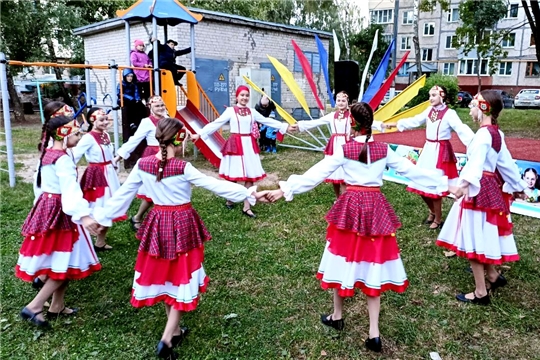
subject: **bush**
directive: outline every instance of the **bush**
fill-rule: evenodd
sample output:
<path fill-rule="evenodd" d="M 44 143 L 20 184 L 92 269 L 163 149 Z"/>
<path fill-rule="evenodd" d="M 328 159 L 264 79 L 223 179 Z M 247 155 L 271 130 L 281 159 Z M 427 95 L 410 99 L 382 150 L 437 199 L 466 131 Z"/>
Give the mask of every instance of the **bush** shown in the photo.
<path fill-rule="evenodd" d="M 417 105 L 429 99 L 429 91 L 434 85 L 444 86 L 448 91 L 447 95 L 447 99 L 446 103 L 451 106 L 455 103 L 457 95 L 459 91 L 458 81 L 457 77 L 453 76 L 447 76 L 437 73 L 432 75 L 426 79 L 425 86 L 420 89 L 417 96 L 409 102 L 408 107 L 412 107 Z"/>

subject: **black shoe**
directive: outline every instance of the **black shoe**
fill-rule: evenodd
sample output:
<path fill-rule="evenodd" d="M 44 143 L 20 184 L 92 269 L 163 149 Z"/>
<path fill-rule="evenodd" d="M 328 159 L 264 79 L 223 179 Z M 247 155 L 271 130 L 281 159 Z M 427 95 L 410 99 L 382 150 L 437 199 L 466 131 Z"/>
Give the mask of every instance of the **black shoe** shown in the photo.
<path fill-rule="evenodd" d="M 178 357 L 176 353 L 174 352 L 172 347 L 168 347 L 163 341 L 160 341 L 157 346 L 157 348 L 156 353 L 159 358 L 171 360 L 176 360 Z"/>
<path fill-rule="evenodd" d="M 431 214 L 430 212 L 430 214 L 425 220 L 423 223 L 427 225 L 429 225 L 434 222 L 435 216 L 435 214 Z M 430 218 L 430 217 L 432 217 L 431 221 Z"/>
<path fill-rule="evenodd" d="M 256 216 L 251 209 L 247 209 L 249 210 L 242 210 L 243 214 L 251 218 L 256 218 Z"/>
<path fill-rule="evenodd" d="M 72 316 L 77 314 L 79 310 L 80 309 L 76 308 L 70 309 L 73 311 L 69 313 L 65 313 L 66 307 L 60 311 L 59 313 L 47 311 L 47 318 L 50 319 L 55 319 L 61 316 L 67 317 Z"/>
<path fill-rule="evenodd" d="M 489 305 L 490 303 L 490 298 L 489 294 L 488 294 L 481 298 L 477 297 L 475 292 L 473 292 L 474 298 L 475 299 L 469 299 L 464 296 L 467 295 L 462 293 L 457 295 L 456 294 L 456 299 L 462 302 L 475 304 L 478 305 Z"/>
<path fill-rule="evenodd" d="M 189 328 L 185 327 L 181 327 L 180 330 L 181 330 L 181 334 L 173 336 L 171 341 L 172 347 L 173 348 L 174 348 L 180 345 L 184 338 L 188 335 L 189 331 Z"/>
<path fill-rule="evenodd" d="M 225 205 L 227 209 L 232 210 L 234 208 L 234 204 L 232 203 L 228 203 L 228 201 Z"/>
<path fill-rule="evenodd" d="M 436 230 L 441 229 L 444 224 L 444 222 L 442 221 L 438 223 L 439 222 L 434 221 L 431 223 L 436 225 L 435 227 L 431 227 L 430 225 L 429 229 L 432 230 Z"/>
<path fill-rule="evenodd" d="M 506 278 L 502 275 L 499 274 L 499 275 L 495 282 L 491 282 L 488 280 L 490 287 L 488 290 L 488 291 L 492 292 L 501 287 L 502 287 L 506 286 L 508 282 Z"/>
<path fill-rule="evenodd" d="M 321 323 L 325 325 L 333 328 L 339 331 L 343 330 L 344 328 L 344 320 L 342 319 L 336 320 L 332 319 L 330 315 L 325 314 L 321 314 Z"/>
<path fill-rule="evenodd" d="M 42 313 L 44 311 L 38 311 L 40 312 L 33 313 L 25 307 L 21 310 L 20 314 L 21 318 L 22 318 L 29 321 L 38 327 L 46 329 L 50 328 L 50 326 L 49 322 L 41 320 L 39 320 L 36 316 Z"/>
<path fill-rule="evenodd" d="M 366 338 L 365 344 L 366 348 L 372 351 L 377 352 L 381 352 L 382 348 L 382 342 L 380 338 L 381 337 L 369 338 L 369 336 L 367 340 Z"/>
<path fill-rule="evenodd" d="M 42 287 L 46 284 L 38 277 L 37 277 L 33 280 L 32 285 L 32 286 L 35 290 L 40 291 Z"/>

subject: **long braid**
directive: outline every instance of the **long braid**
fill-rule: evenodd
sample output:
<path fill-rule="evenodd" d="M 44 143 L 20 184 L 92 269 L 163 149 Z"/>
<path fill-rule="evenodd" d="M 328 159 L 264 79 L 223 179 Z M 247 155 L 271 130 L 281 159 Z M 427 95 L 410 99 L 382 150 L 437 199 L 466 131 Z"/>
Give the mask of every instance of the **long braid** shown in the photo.
<path fill-rule="evenodd" d="M 159 182 L 162 180 L 163 176 L 164 169 L 166 165 L 167 161 L 167 146 L 168 145 L 161 141 L 160 142 L 161 154 L 162 158 L 159 164 L 159 166 L 158 173 L 156 177 L 156 181 Z"/>
<path fill-rule="evenodd" d="M 47 145 L 51 137 L 48 130 L 45 132 L 44 141 L 40 144 L 41 146 L 41 155 L 40 157 L 38 170 L 37 177 L 37 187 L 40 188 L 41 186 L 41 174 L 42 162 L 44 157 L 46 153 Z"/>
<path fill-rule="evenodd" d="M 38 151 L 43 151 L 41 150 L 45 147 L 46 148 L 48 144 L 45 142 L 45 138 L 47 133 L 48 119 L 46 119 L 42 126 L 42 130 L 40 142 L 37 147 L 38 149 Z"/>
<path fill-rule="evenodd" d="M 366 138 L 365 143 L 364 143 L 360 152 L 358 160 L 363 163 L 366 164 L 367 164 L 367 158 L 368 142 L 370 139 L 372 135 L 372 131 L 370 126 L 367 130 L 366 128 Z"/>
<path fill-rule="evenodd" d="M 351 106 L 351 114 L 355 121 L 354 129 L 367 137 L 359 154 L 358 161 L 367 164 L 367 160 L 368 142 L 372 135 L 372 131 L 371 127 L 373 122 L 373 111 L 369 105 L 364 102 L 359 102 L 361 103 L 356 103 Z"/>

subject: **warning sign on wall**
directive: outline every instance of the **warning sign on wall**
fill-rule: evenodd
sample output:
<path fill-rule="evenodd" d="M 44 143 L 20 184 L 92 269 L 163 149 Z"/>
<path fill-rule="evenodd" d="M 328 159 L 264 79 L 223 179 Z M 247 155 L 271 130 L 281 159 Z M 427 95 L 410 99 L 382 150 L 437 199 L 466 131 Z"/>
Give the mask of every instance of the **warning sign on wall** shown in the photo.
<path fill-rule="evenodd" d="M 225 77 L 224 77 L 223 73 L 221 73 L 218 78 L 219 81 L 225 81 Z"/>

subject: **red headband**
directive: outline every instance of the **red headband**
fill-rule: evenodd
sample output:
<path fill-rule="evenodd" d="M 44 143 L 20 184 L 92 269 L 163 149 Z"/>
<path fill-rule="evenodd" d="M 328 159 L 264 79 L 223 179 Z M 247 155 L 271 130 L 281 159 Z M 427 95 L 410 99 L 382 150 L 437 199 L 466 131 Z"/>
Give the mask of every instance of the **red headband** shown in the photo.
<path fill-rule="evenodd" d="M 241 91 L 245 91 L 244 90 L 248 92 L 249 93 L 250 91 L 248 87 L 244 85 L 240 85 L 237 89 L 236 91 L 236 95 L 234 96 L 238 97 Z"/>

